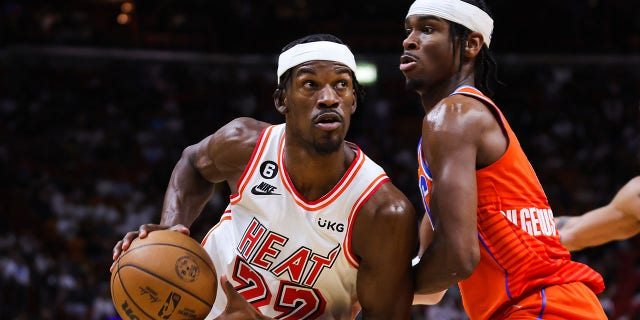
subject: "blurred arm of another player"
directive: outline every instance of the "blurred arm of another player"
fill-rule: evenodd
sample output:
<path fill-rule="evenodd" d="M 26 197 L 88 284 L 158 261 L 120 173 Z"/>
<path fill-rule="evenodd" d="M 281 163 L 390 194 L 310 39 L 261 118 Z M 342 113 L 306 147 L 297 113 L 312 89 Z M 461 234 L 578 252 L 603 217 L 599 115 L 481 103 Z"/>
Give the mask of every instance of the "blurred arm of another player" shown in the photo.
<path fill-rule="evenodd" d="M 127 250 L 134 239 L 138 237 L 143 238 L 150 232 L 157 230 L 171 229 L 188 235 L 190 227 L 214 193 L 215 184 L 220 182 L 227 181 L 232 193 L 236 191 L 236 184 L 249 160 L 262 129 L 269 125 L 251 118 L 237 118 L 197 143 L 186 148 L 174 168 L 171 175 L 165 195 L 160 224 L 143 224 L 138 230 L 129 232 L 115 246 L 113 250 L 113 261 L 117 259 L 123 250 Z"/>
<path fill-rule="evenodd" d="M 616 194 L 610 203 L 602 207 L 587 212 L 579 216 L 562 216 L 556 218 L 556 225 L 560 236 L 560 240 L 563 245 L 571 251 L 576 251 L 589 247 L 601 245 L 612 241 L 630 238 L 640 233 L 640 176 L 636 176 L 624 185 Z"/>

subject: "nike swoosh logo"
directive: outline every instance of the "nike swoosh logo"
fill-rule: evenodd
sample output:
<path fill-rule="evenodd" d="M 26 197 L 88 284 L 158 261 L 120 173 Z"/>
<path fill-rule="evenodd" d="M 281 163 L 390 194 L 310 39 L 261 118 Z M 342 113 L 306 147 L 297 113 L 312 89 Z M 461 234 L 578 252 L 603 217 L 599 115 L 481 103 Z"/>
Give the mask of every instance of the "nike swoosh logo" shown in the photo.
<path fill-rule="evenodd" d="M 251 190 L 251 193 L 255 195 L 280 195 L 279 193 L 267 192 L 261 190 L 257 188 L 259 186 L 255 185 Z"/>

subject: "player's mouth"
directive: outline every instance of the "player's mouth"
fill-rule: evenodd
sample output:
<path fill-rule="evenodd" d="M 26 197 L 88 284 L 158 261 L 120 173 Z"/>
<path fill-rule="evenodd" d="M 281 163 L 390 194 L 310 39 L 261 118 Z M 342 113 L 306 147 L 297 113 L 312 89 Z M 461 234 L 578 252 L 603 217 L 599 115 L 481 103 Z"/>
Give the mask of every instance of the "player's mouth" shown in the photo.
<path fill-rule="evenodd" d="M 400 64 L 399 69 L 404 72 L 413 69 L 417 64 L 417 60 L 419 60 L 417 57 L 407 52 L 405 52 L 400 58 Z"/>
<path fill-rule="evenodd" d="M 324 112 L 316 115 L 312 120 L 315 126 L 323 130 L 330 131 L 336 129 L 342 125 L 342 118 L 337 112 L 327 111 L 329 112 Z"/>

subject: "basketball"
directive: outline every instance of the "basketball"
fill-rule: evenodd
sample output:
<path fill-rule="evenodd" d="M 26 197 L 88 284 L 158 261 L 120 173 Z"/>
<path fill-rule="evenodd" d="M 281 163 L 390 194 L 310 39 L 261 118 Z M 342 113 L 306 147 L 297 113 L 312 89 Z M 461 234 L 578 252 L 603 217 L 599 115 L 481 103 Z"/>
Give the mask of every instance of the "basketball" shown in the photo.
<path fill-rule="evenodd" d="M 119 315 L 124 319 L 205 319 L 214 303 L 217 291 L 217 274 L 209 256 L 199 243 L 189 236 L 175 231 L 163 230 L 150 232 L 145 239 L 136 238 L 128 249 L 122 253 L 117 260 L 111 276 L 110 284 L 112 300 Z"/>

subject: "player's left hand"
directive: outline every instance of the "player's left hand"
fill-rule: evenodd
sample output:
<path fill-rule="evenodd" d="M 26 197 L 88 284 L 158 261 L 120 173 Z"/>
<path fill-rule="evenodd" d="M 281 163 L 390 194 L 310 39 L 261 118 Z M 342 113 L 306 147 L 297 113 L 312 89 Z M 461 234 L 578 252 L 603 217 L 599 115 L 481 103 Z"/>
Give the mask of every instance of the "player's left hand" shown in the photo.
<path fill-rule="evenodd" d="M 136 238 L 146 238 L 150 232 L 161 230 L 171 230 L 183 233 L 183 234 L 188 235 L 190 234 L 190 230 L 185 225 L 179 224 L 173 226 L 153 224 L 142 224 L 138 229 L 138 230 L 127 232 L 122 240 L 119 240 L 114 247 L 112 251 L 112 256 L 113 262 L 110 268 L 110 272 L 113 272 L 116 261 L 124 251 L 128 249 Z"/>
<path fill-rule="evenodd" d="M 232 320 L 271 319 L 264 316 L 257 311 L 243 296 L 239 294 L 227 279 L 225 275 L 221 275 L 220 280 L 221 286 L 227 298 L 227 305 L 224 311 L 216 320 Z"/>

